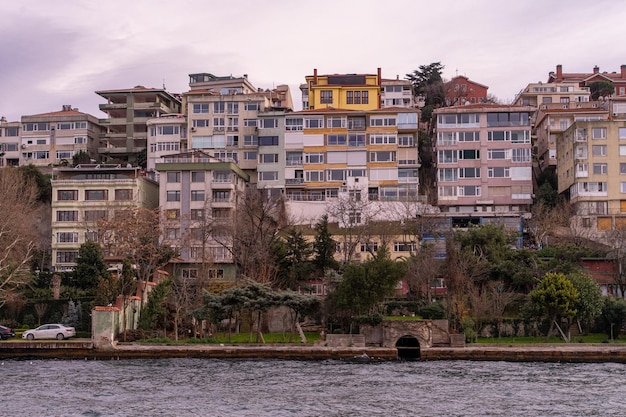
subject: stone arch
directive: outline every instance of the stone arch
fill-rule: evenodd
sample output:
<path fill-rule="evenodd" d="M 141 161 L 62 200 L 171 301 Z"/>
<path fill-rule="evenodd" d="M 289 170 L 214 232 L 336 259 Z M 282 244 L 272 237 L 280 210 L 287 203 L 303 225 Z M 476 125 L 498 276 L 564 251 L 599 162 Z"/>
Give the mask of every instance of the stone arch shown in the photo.
<path fill-rule="evenodd" d="M 420 349 L 420 345 L 419 341 L 415 336 L 409 335 L 404 335 L 396 340 L 395 346 L 398 352 L 398 357 L 402 359 L 419 359 L 421 354 Z"/>
<path fill-rule="evenodd" d="M 409 321 L 399 320 L 386 320 L 382 322 L 383 330 L 383 338 L 382 346 L 391 348 L 395 347 L 399 339 L 406 336 L 416 339 L 420 348 L 427 348 L 432 347 L 432 320 L 413 320 Z"/>

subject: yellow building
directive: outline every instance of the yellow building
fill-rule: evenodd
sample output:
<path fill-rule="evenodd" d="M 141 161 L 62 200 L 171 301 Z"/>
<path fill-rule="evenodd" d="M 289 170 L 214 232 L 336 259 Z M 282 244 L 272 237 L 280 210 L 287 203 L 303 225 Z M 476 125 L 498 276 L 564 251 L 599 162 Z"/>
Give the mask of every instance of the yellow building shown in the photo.
<path fill-rule="evenodd" d="M 345 74 L 319 75 L 316 68 L 312 76 L 305 76 L 306 83 L 301 86 L 303 101 L 303 110 L 319 110 L 331 108 L 357 110 L 372 110 L 381 108 L 381 86 L 382 80 L 380 67 L 375 74 Z"/>

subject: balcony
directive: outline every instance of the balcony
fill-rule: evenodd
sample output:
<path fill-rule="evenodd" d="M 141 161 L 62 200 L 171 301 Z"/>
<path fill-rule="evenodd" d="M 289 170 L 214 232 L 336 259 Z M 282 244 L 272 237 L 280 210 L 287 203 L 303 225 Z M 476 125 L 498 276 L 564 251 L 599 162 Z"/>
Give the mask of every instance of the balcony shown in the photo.
<path fill-rule="evenodd" d="M 289 179 L 285 179 L 285 185 L 288 186 L 300 186 L 304 184 L 304 179 L 302 178 L 293 178 Z"/>

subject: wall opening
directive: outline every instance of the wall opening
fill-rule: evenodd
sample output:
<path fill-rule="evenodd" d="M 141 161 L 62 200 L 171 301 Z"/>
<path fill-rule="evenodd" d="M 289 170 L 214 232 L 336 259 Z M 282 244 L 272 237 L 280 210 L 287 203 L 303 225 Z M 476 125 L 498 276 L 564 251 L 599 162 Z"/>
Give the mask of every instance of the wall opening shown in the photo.
<path fill-rule="evenodd" d="M 398 358 L 406 360 L 416 360 L 420 358 L 420 345 L 418 339 L 415 337 L 410 335 L 406 335 L 399 338 L 395 346 L 398 351 Z"/>

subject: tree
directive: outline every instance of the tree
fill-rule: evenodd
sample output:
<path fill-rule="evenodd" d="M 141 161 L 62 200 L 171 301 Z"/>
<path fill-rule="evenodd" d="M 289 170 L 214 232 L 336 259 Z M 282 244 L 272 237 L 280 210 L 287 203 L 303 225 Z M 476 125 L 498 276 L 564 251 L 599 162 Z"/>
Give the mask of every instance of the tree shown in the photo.
<path fill-rule="evenodd" d="M 313 244 L 314 256 L 313 262 L 319 272 L 323 274 L 326 269 L 338 269 L 338 264 L 334 257 L 336 246 L 329 228 L 328 217 L 325 213 L 315 225 L 315 239 Z"/>
<path fill-rule="evenodd" d="M 287 232 L 286 237 L 276 242 L 275 248 L 277 255 L 279 266 L 279 270 L 276 285 L 278 288 L 297 289 L 298 283 L 309 278 L 312 272 L 313 268 L 310 258 L 313 254 L 313 249 L 311 244 L 303 236 L 302 232 L 294 228 L 290 228 Z"/>
<path fill-rule="evenodd" d="M 534 290 L 529 295 L 531 302 L 542 317 L 548 319 L 550 324 L 546 337 L 548 341 L 555 327 L 564 318 L 569 321 L 577 314 L 576 305 L 579 299 L 579 295 L 573 283 L 566 278 L 563 274 L 557 273 L 547 273 Z M 563 335 L 565 340 L 569 342 L 569 338 Z"/>
<path fill-rule="evenodd" d="M 407 260 L 407 272 L 406 279 L 409 291 L 409 297 L 417 299 L 424 299 L 430 304 L 433 300 L 432 288 L 434 279 L 439 276 L 442 264 L 441 261 L 435 258 L 435 246 L 426 244 L 419 250 L 411 254 Z"/>
<path fill-rule="evenodd" d="M 76 167 L 78 165 L 85 164 L 89 164 L 93 163 L 92 160 L 91 156 L 86 151 L 82 150 L 80 150 L 73 155 L 72 160 L 72 166 Z"/>
<path fill-rule="evenodd" d="M 425 98 L 425 106 L 441 107 L 445 102 L 445 94 L 444 85 L 442 77 L 442 72 L 445 67 L 439 62 L 434 62 L 427 65 L 421 65 L 418 70 L 414 70 L 412 74 L 407 74 L 406 78 L 411 81 L 413 88 L 413 92 L 415 96 L 421 96 Z"/>
<path fill-rule="evenodd" d="M 79 247 L 78 256 L 74 273 L 74 281 L 76 286 L 83 289 L 97 288 L 100 278 L 109 280 L 110 276 L 100 245 L 90 240 L 88 240 Z"/>
<path fill-rule="evenodd" d="M 360 189 L 354 189 L 343 195 L 341 195 L 328 205 L 327 212 L 329 215 L 329 219 L 337 222 L 339 227 L 337 234 L 340 238 L 341 252 L 344 264 L 352 262 L 358 246 L 363 243 L 368 245 L 368 228 L 377 210 L 375 206 L 368 200 L 366 195 L 362 195 Z"/>
<path fill-rule="evenodd" d="M 2 215 L 0 219 L 0 308 L 4 305 L 8 297 L 21 286 L 28 284 L 33 277 L 28 269 L 35 250 L 38 237 L 36 227 L 33 227 L 33 221 L 32 216 L 39 206 L 39 196 L 38 189 L 33 179 L 29 179 L 19 170 L 9 167 L 0 169 L 0 211 Z"/>
<path fill-rule="evenodd" d="M 623 326 L 626 320 L 626 301 L 622 299 L 618 299 L 613 297 L 605 297 L 600 318 L 600 324 L 605 333 L 611 338 L 611 340 L 618 338 L 623 328 Z"/>
<path fill-rule="evenodd" d="M 583 325 L 585 333 L 588 333 L 590 327 L 594 319 L 602 313 L 603 298 L 600 286 L 597 283 L 590 275 L 580 272 L 567 274 L 566 278 L 573 284 L 579 295 L 579 297 L 575 305 L 576 312 L 576 317 Z"/>
<path fill-rule="evenodd" d="M 605 98 L 613 95 L 615 91 L 615 88 L 612 82 L 608 81 L 595 81 L 589 84 L 590 96 L 591 100 L 598 101 L 601 97 Z"/>
<path fill-rule="evenodd" d="M 157 329 L 160 323 L 163 325 L 164 331 L 167 318 L 167 299 L 171 290 L 172 280 L 167 279 L 160 282 L 153 288 L 148 297 L 148 299 L 141 311 L 138 327 L 143 330 L 150 330 Z"/>

